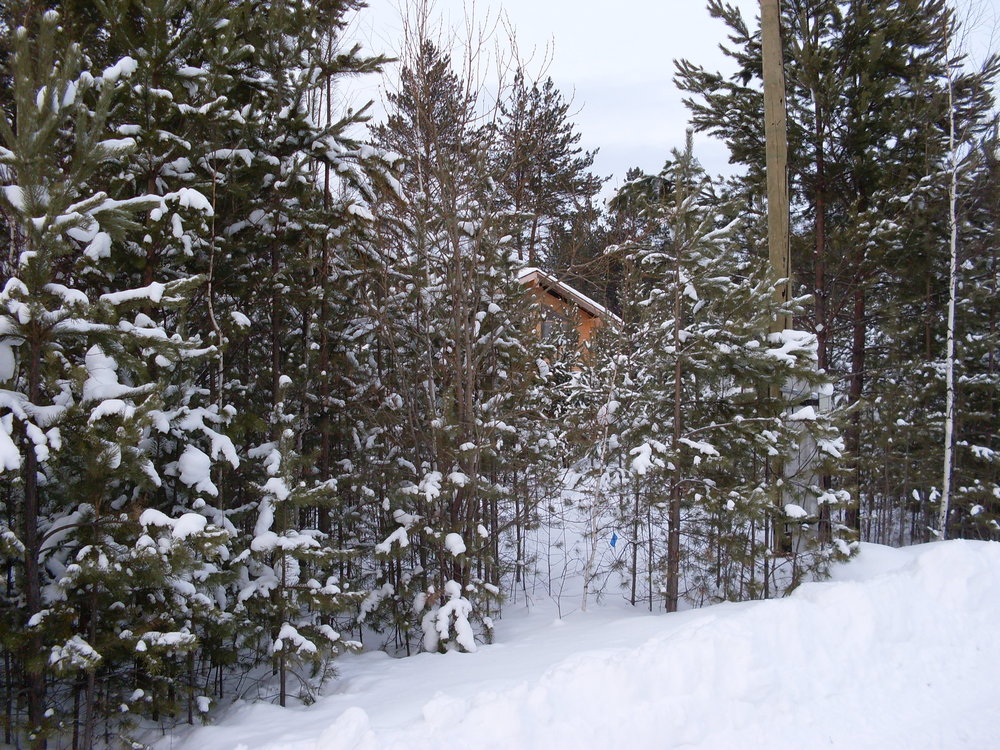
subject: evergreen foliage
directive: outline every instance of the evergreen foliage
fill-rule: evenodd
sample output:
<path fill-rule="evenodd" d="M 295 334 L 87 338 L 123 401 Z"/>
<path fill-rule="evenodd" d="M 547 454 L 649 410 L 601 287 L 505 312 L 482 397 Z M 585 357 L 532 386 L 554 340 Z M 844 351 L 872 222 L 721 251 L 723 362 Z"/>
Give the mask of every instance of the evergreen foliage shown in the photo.
<path fill-rule="evenodd" d="M 818 335 L 820 367 L 845 378 L 842 396 L 853 408 L 846 445 L 854 471 L 845 477 L 859 507 L 848 510 L 845 520 L 872 541 L 927 540 L 941 482 L 933 456 L 941 455 L 944 438 L 944 309 L 947 298 L 948 89 L 953 89 L 958 152 L 968 153 L 990 127 L 993 105 L 990 89 L 999 69 L 993 57 L 978 71 L 962 68 L 962 58 L 949 48 L 954 12 L 944 0 L 866 3 L 843 0 L 812 0 L 784 3 L 782 20 L 789 115 L 790 173 L 795 281 L 814 298 L 803 325 Z M 676 82 L 689 96 L 694 125 L 726 140 L 733 161 L 748 167 L 743 188 L 749 195 L 762 195 L 763 164 L 759 35 L 733 6 L 711 0 L 708 9 L 731 29 L 726 50 L 739 67 L 729 80 L 687 61 L 678 62 Z M 966 305 L 960 326 L 980 327 L 979 312 Z M 972 204 L 960 196 L 961 209 Z"/>
<path fill-rule="evenodd" d="M 345 76 L 377 71 L 385 61 L 340 45 L 356 0 L 103 0 L 0 5 L 0 361 L 0 638 L 4 743 L 13 746 L 141 746 L 155 731 L 205 718 L 234 698 L 310 702 L 344 651 L 471 651 L 488 640 L 506 599 L 529 596 L 545 561 L 546 590 L 553 598 L 578 563 L 585 608 L 619 581 L 628 601 L 655 609 L 780 595 L 854 549 L 856 537 L 900 544 L 928 539 L 938 521 L 946 411 L 949 184 L 957 186 L 954 467 L 948 535 L 1000 539 L 997 322 L 997 134 L 990 89 L 1000 62 L 970 73 L 950 48 L 952 13 L 945 0 L 792 0 L 783 15 L 790 130 L 795 299 L 782 308 L 763 260 L 763 142 L 759 36 L 731 5 L 711 0 L 708 8 L 730 27 L 731 80 L 681 61 L 676 81 L 689 94 L 694 126 L 723 138 L 746 173 L 725 183 L 703 173 L 688 142 L 653 176 L 633 170 L 606 210 L 566 100 L 551 79 L 532 81 L 518 68 L 491 93 L 418 23 L 410 35 L 384 121 L 363 134 L 364 112 L 336 112 L 336 88 Z M 563 288 L 524 288 L 525 266 L 540 266 L 594 299 Z M 769 334 L 776 316 L 788 314 L 796 329 Z"/>
<path fill-rule="evenodd" d="M 584 152 L 578 145 L 580 134 L 575 132 L 569 117 L 570 104 L 564 100 L 551 78 L 528 85 L 523 70 L 518 70 L 505 100 L 500 103 L 499 141 L 504 145 L 498 152 L 499 163 L 496 168 L 503 177 L 502 184 L 511 213 L 513 241 L 520 261 L 530 266 L 551 266 L 555 260 L 552 247 L 556 234 L 573 230 L 578 214 L 586 214 L 603 182 L 589 172 L 594 160 L 594 152 Z"/>
<path fill-rule="evenodd" d="M 317 676 L 327 671 L 324 654 L 347 645 L 329 623 L 343 597 L 329 576 L 313 572 L 331 556 L 307 557 L 293 582 L 290 558 L 270 562 L 282 584 L 263 626 L 245 600 L 248 554 L 262 551 L 251 532 L 275 498 L 274 487 L 259 481 L 252 455 L 289 438 L 290 428 L 277 391 L 285 356 L 312 365 L 315 358 L 307 330 L 316 300 L 281 297 L 282 288 L 312 290 L 297 279 L 312 279 L 326 237 L 358 232 L 347 201 L 329 201 L 316 178 L 325 164 L 347 185 L 364 186 L 364 150 L 343 135 L 357 115 L 321 126 L 312 123 L 310 105 L 319 80 L 374 69 L 378 62 L 351 52 L 323 59 L 319 42 L 342 27 L 351 3 L 245 5 L 152 1 L 97 3 L 86 17 L 15 4 L 4 11 L 4 24 L 16 28 L 10 58 L 11 113 L 1 122 L 4 230 L 13 241 L 5 254 L 0 346 L 4 474 L 4 551 L 11 582 L 4 613 L 6 741 L 43 745 L 47 736 L 72 736 L 74 745 L 86 748 L 148 721 L 191 721 L 226 691 L 234 670 L 270 662 L 286 640 L 300 660 L 321 662 Z M 275 465 L 304 513 L 281 509 L 281 539 L 308 533 L 329 503 L 327 483 L 293 457 L 310 448 L 298 437 Z M 254 325 L 258 296 L 271 300 L 265 325 Z M 308 413 L 296 421 L 292 433 L 309 430 Z M 287 659 L 279 655 L 282 703 Z M 260 409 L 262 392 L 274 409 Z"/>
<path fill-rule="evenodd" d="M 388 121 L 375 129 L 376 144 L 387 151 L 409 155 L 398 183 L 407 202 L 402 206 L 394 193 L 385 197 L 394 210 L 380 212 L 375 242 L 378 252 L 378 322 L 371 349 L 378 352 L 379 402 L 367 426 L 373 444 L 366 446 L 367 462 L 378 452 L 384 535 L 374 550 L 387 559 L 377 577 L 378 600 L 397 609 L 393 620 L 408 642 L 410 633 L 422 629 L 424 648 L 457 645 L 464 650 L 474 650 L 468 616 L 479 618 L 489 630 L 488 616 L 503 584 L 502 538 L 510 525 L 523 525 L 530 515 L 528 488 L 545 472 L 549 459 L 540 444 L 547 432 L 541 408 L 545 370 L 528 299 L 516 280 L 514 247 L 504 233 L 507 207 L 495 199 L 497 139 L 495 127 L 479 121 L 476 96 L 459 78 L 448 55 L 424 39 L 404 63 L 399 91 L 391 95 Z"/>
<path fill-rule="evenodd" d="M 643 518 L 666 531 L 648 539 L 649 568 L 657 570 L 668 611 L 676 610 L 682 594 L 697 601 L 764 597 L 796 582 L 806 569 L 829 560 L 830 548 L 814 556 L 815 533 L 796 534 L 786 571 L 771 568 L 772 526 L 806 529 L 819 521 L 818 507 L 841 500 L 817 486 L 815 472 L 838 456 L 839 436 L 830 416 L 804 404 L 832 388 L 815 369 L 815 337 L 797 330 L 770 337 L 767 331 L 775 314 L 774 285 L 759 258 L 742 251 L 734 241 L 737 222 L 694 159 L 689 135 L 687 150 L 677 153 L 658 176 L 637 176 L 618 193 L 612 207 L 635 215 L 643 228 L 630 243 L 616 248 L 626 269 L 621 329 L 610 333 L 616 342 L 599 350 L 594 373 L 599 394 L 596 421 L 606 425 L 597 444 L 599 484 L 618 497 L 619 526 L 637 531 Z M 768 384 L 783 383 L 779 399 L 768 396 Z M 841 539 L 839 548 L 845 555 L 850 547 Z M 780 472 L 781 484 L 767 477 Z"/>

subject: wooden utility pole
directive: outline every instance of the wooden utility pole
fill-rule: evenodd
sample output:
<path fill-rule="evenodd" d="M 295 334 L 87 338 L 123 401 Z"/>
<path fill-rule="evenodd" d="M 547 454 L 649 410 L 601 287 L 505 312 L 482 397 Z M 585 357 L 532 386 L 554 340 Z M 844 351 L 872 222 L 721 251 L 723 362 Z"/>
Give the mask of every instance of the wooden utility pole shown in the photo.
<path fill-rule="evenodd" d="M 785 89 L 781 40 L 779 0 L 761 0 L 761 11 L 766 149 L 767 203 L 769 260 L 778 278 L 788 279 L 790 273 L 789 220 L 789 202 L 787 168 L 787 135 Z M 772 327 L 772 332 L 779 332 L 791 326 L 787 315 L 778 315 Z M 777 288 L 776 297 L 779 302 L 787 303 L 789 299 L 789 285 L 786 281 Z"/>
<path fill-rule="evenodd" d="M 780 25 L 780 0 L 761 0 L 762 63 L 763 67 L 766 150 L 767 203 L 769 260 L 776 276 L 784 281 L 776 287 L 775 296 L 778 303 L 784 305 L 789 301 L 790 251 L 789 240 L 789 202 L 787 168 L 787 136 L 785 86 Z M 782 460 L 771 461 L 769 468 L 776 490 L 775 502 L 776 506 L 772 535 L 772 548 L 777 555 L 791 551 L 791 540 L 783 519 L 782 487 L 784 468 Z M 771 333 L 779 333 L 791 327 L 789 315 L 777 314 L 771 326 Z M 781 383 L 771 383 L 770 395 L 777 404 L 781 401 Z M 768 585 L 768 576 L 765 572 L 765 593 Z"/>

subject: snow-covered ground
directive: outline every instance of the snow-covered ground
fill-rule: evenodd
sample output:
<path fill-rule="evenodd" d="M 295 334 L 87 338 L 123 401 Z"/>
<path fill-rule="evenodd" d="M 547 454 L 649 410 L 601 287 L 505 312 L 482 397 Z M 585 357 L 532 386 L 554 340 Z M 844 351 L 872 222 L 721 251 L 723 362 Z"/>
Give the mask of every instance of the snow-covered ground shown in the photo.
<path fill-rule="evenodd" d="M 498 642 L 473 654 L 422 655 L 400 660 L 372 652 L 340 661 L 340 676 L 314 706 L 283 709 L 270 705 L 239 705 L 228 711 L 216 726 L 196 729 L 182 741 L 166 738 L 160 746 L 198 750 L 344 750 L 473 748 L 571 750 L 630 748 L 764 749 L 865 748 L 893 749 L 1000 748 L 1000 544 L 955 541 L 897 550 L 865 544 L 858 559 L 836 571 L 832 581 L 806 585 L 784 600 L 723 605 L 671 615 L 627 614 L 617 605 L 555 619 L 554 610 L 538 602 L 532 610 L 507 616 L 498 626 Z"/>

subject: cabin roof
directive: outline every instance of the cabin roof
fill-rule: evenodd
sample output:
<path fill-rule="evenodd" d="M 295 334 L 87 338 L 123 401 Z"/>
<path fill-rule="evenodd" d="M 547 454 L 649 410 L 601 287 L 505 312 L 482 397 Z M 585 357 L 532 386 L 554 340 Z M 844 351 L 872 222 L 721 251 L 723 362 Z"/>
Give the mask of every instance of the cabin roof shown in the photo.
<path fill-rule="evenodd" d="M 583 310 L 600 319 L 618 324 L 623 323 L 619 317 L 589 297 L 568 284 L 559 280 L 550 274 L 538 268 L 532 267 L 527 267 L 518 271 L 517 280 L 523 285 L 528 285 L 534 282 L 541 288 L 573 303 Z"/>

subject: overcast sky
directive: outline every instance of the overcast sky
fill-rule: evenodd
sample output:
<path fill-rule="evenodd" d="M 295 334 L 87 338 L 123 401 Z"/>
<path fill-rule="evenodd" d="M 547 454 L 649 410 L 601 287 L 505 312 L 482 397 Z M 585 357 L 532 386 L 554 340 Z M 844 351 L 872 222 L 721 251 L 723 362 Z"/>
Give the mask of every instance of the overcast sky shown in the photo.
<path fill-rule="evenodd" d="M 614 175 L 610 187 L 620 183 L 628 167 L 637 166 L 646 171 L 658 171 L 671 149 L 682 146 L 688 114 L 673 83 L 673 59 L 686 58 L 710 69 L 729 70 L 717 44 L 725 39 L 726 25 L 709 17 L 703 0 L 618 0 L 614 4 L 589 0 L 475 0 L 475 18 L 494 21 L 502 8 L 515 30 L 521 58 L 533 58 L 528 68 L 536 71 L 547 55 L 551 60 L 546 71 L 573 105 L 574 118 L 585 149 L 599 149 L 594 171 L 605 176 Z M 370 6 L 359 14 L 352 32 L 369 51 L 398 56 L 401 44 L 400 3 L 406 0 L 368 0 Z M 979 17 L 970 47 L 979 56 L 997 35 L 1000 0 L 959 0 L 960 14 L 971 5 L 979 6 Z M 725 147 L 705 136 L 695 136 L 696 155 L 710 173 L 729 172 Z M 472 0 L 436 0 L 432 8 L 445 27 L 463 28 L 466 7 L 472 8 Z M 352 102 L 381 97 L 377 81 L 371 79 L 352 93 Z M 759 0 L 728 0 L 752 19 L 758 14 Z"/>

